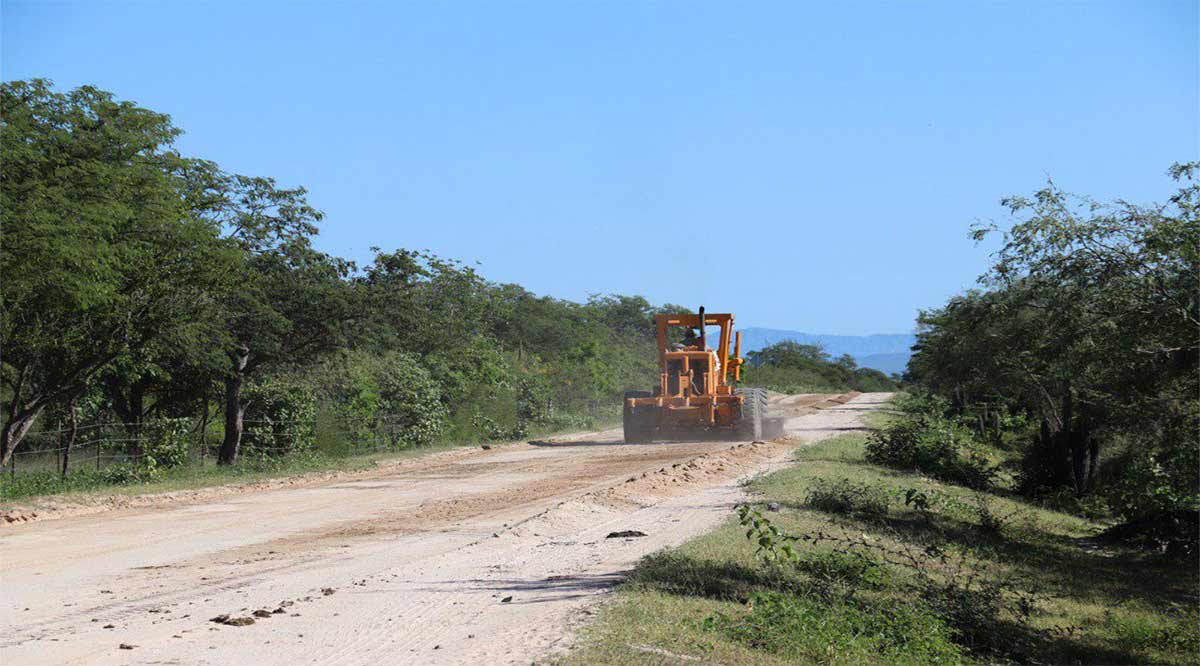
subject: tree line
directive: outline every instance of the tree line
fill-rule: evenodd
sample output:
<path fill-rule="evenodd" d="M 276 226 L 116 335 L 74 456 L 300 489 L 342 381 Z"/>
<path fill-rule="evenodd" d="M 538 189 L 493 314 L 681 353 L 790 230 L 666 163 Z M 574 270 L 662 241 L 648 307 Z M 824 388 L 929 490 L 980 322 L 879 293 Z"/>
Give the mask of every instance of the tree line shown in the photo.
<path fill-rule="evenodd" d="M 168 117 L 87 85 L 62 93 L 42 79 L 0 85 L 3 234 L 0 238 L 0 398 L 4 410 L 0 441 L 0 465 L 49 422 L 69 429 L 68 450 L 78 428 L 115 421 L 128 431 L 134 456 L 174 465 L 185 457 L 177 446 L 187 427 L 212 427 L 219 440 L 216 461 L 232 465 L 245 453 L 289 453 L 312 445 L 317 416 L 339 422 L 338 437 L 356 437 L 383 430 L 396 446 L 427 444 L 439 438 L 522 437 L 530 427 L 565 427 L 594 411 L 597 403 L 617 405 L 624 390 L 651 387 L 656 373 L 654 313 L 691 310 L 675 305 L 654 306 L 639 296 L 607 295 L 579 303 L 535 295 L 519 285 L 489 282 L 468 265 L 424 251 L 377 249 L 366 266 L 319 251 L 313 243 L 324 217 L 301 187 L 285 188 L 271 178 L 230 173 L 211 161 L 182 155 L 174 145 L 181 132 Z"/>
<path fill-rule="evenodd" d="M 748 383 L 785 393 L 793 394 L 848 390 L 867 392 L 891 392 L 900 388 L 897 382 L 879 370 L 859 366 L 853 357 L 846 353 L 835 360 L 819 346 L 799 343 L 795 341 L 785 340 L 746 354 L 748 365 L 744 371 L 744 378 Z"/>
<path fill-rule="evenodd" d="M 1092 507 L 1162 532 L 1187 531 L 1195 538 L 1196 509 L 1200 506 L 1200 222 L 1199 162 L 1172 165 L 1168 173 L 1178 187 L 1165 203 L 1144 205 L 1121 201 L 1106 203 L 1068 193 L 1051 183 L 1031 196 L 1015 196 L 1002 200 L 1013 216 L 1012 228 L 1001 232 L 993 226 L 976 227 L 972 233 L 978 239 L 1002 232 L 1002 242 L 978 288 L 952 298 L 944 306 L 920 313 L 918 337 L 906 379 L 940 399 L 947 413 L 963 417 L 978 433 L 999 432 L 1017 456 L 1012 469 L 1018 491 L 1031 498 L 1067 497 L 1073 505 Z"/>
<path fill-rule="evenodd" d="M 248 408 L 300 415 L 296 393 L 319 393 L 352 413 L 386 412 L 412 439 L 426 440 L 456 416 L 470 420 L 483 402 L 521 403 L 516 418 L 537 419 L 549 408 L 619 395 L 623 388 L 646 385 L 654 361 L 651 317 L 657 310 L 641 297 L 597 296 L 581 304 L 536 295 L 519 286 L 486 281 L 471 267 L 424 251 L 374 249 L 374 261 L 364 266 L 317 250 L 312 243 L 323 217 L 301 188 L 284 188 L 270 178 L 229 173 L 211 161 L 180 155 L 173 143 L 181 132 L 168 117 L 88 86 L 57 93 L 46 80 L 7 82 L 0 88 L 3 234 L 0 245 L 2 370 L 4 413 L 0 457 L 5 463 L 47 411 L 68 412 L 71 420 L 115 418 L 131 429 L 144 428 L 148 420 L 218 412 L 224 428 L 217 460 L 228 465 L 238 459 Z"/>

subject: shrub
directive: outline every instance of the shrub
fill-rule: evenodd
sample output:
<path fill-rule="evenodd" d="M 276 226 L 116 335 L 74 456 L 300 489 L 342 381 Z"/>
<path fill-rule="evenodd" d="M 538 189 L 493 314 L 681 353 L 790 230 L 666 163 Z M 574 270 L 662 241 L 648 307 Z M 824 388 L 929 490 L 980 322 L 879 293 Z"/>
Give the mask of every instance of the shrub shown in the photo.
<path fill-rule="evenodd" d="M 1123 459 L 1123 473 L 1108 493 L 1109 501 L 1120 516 L 1128 521 L 1195 505 L 1197 489 L 1176 483 L 1177 475 L 1172 474 L 1169 468 L 1171 463 L 1165 463 L 1153 452 L 1143 450 L 1134 453 Z"/>
<path fill-rule="evenodd" d="M 820 583 L 831 583 L 853 587 L 879 587 L 885 580 L 885 569 L 875 558 L 863 553 L 847 553 L 831 551 L 800 557 L 795 563 L 796 568 Z"/>
<path fill-rule="evenodd" d="M 976 496 L 974 504 L 974 512 L 978 522 L 978 529 L 985 534 L 996 536 L 1001 535 L 1010 528 L 1012 520 L 1012 514 L 1005 515 L 997 512 L 984 494 L 980 493 Z"/>
<path fill-rule="evenodd" d="M 384 442 L 393 447 L 421 446 L 431 444 L 445 427 L 447 412 L 440 385 L 414 355 L 397 352 L 380 354 L 360 352 L 345 352 L 328 361 L 318 375 L 322 390 L 322 397 L 343 424 L 339 437 L 357 445 L 376 446 Z"/>
<path fill-rule="evenodd" d="M 973 585 L 969 586 L 953 583 L 935 583 L 929 580 L 921 597 L 928 608 L 950 628 L 954 642 L 973 651 L 991 651 L 1002 648 L 1007 637 L 1001 621 L 1001 613 L 1004 608 L 1001 586 L 994 584 Z"/>
<path fill-rule="evenodd" d="M 428 371 L 420 365 L 416 358 L 406 354 L 392 354 L 382 366 L 379 379 L 380 411 L 386 423 L 391 446 L 424 446 L 432 443 L 441 432 L 445 424 L 447 411 L 442 402 L 441 390 Z"/>
<path fill-rule="evenodd" d="M 889 492 L 881 485 L 857 483 L 845 478 L 831 482 L 819 477 L 811 485 L 805 499 L 806 506 L 817 510 L 840 514 L 850 514 L 868 518 L 876 518 L 887 515 L 889 507 Z"/>
<path fill-rule="evenodd" d="M 270 378 L 249 385 L 244 393 L 246 427 L 242 440 L 243 454 L 264 457 L 281 456 L 311 450 L 314 442 L 314 425 L 316 410 L 316 392 L 308 385 L 276 378 Z"/>
<path fill-rule="evenodd" d="M 972 439 L 970 431 L 950 420 L 934 414 L 923 414 L 900 419 L 871 434 L 865 448 L 866 459 L 873 463 L 900 469 L 918 470 L 939 479 L 977 489 L 984 489 L 990 486 L 997 470 Z"/>
<path fill-rule="evenodd" d="M 1141 650 L 1161 650 L 1194 655 L 1200 652 L 1200 613 L 1194 607 L 1165 617 L 1161 615 L 1121 615 L 1106 613 L 1104 621 L 1105 632 L 1116 643 L 1126 649 L 1131 648 Z"/>
<path fill-rule="evenodd" d="M 808 559 L 801 556 L 793 544 L 802 543 L 833 545 L 837 558 L 815 566 L 819 570 L 823 565 L 834 571 L 854 571 L 846 558 L 860 558 L 866 566 L 861 570 L 869 572 L 873 563 L 885 572 L 888 564 L 900 567 L 912 576 L 899 578 L 899 583 L 917 603 L 910 609 L 914 614 L 937 619 L 938 625 L 924 625 L 923 629 L 938 634 L 972 651 L 1012 654 L 1025 648 L 1019 644 L 1014 648 L 1011 624 L 1003 621 L 1002 615 L 1012 616 L 1021 627 L 1027 628 L 1034 606 L 1033 597 L 1009 580 L 990 581 L 975 568 L 964 566 L 963 560 L 953 558 L 935 542 L 890 546 L 866 536 L 845 536 L 822 532 L 794 535 L 779 529 L 760 513 L 743 504 L 738 510 L 740 523 L 747 528 L 746 538 L 757 543 L 757 555 L 771 563 L 790 562 L 801 568 Z M 812 597 L 816 602 L 825 605 L 862 603 L 855 593 L 859 586 L 843 586 L 841 595 L 827 594 Z M 741 636 L 752 637 L 745 627 L 740 627 Z M 769 647 L 770 643 L 760 642 L 758 646 Z"/>
<path fill-rule="evenodd" d="M 477 413 L 472 416 L 471 425 L 475 432 L 486 441 L 508 441 L 524 438 L 528 433 L 528 422 L 519 419 L 511 426 L 502 426 L 493 419 L 481 413 Z"/>
<path fill-rule="evenodd" d="M 125 485 L 149 481 L 153 475 L 153 470 L 137 463 L 123 463 L 106 468 L 99 473 L 103 483 L 107 485 Z"/>
<path fill-rule="evenodd" d="M 161 418 L 146 421 L 141 428 L 142 459 L 138 459 L 137 464 L 149 470 L 152 476 L 155 470 L 180 466 L 187 462 L 189 449 L 188 435 L 191 424 L 191 420 L 184 418 Z"/>
<path fill-rule="evenodd" d="M 876 662 L 899 664 L 960 663 L 963 659 L 961 651 L 951 640 L 951 632 L 940 619 L 918 604 L 872 602 L 847 598 L 832 601 L 777 592 L 763 592 L 751 597 L 749 613 L 735 619 L 719 613 L 704 620 L 706 629 L 721 631 L 745 644 L 805 663 Z"/>

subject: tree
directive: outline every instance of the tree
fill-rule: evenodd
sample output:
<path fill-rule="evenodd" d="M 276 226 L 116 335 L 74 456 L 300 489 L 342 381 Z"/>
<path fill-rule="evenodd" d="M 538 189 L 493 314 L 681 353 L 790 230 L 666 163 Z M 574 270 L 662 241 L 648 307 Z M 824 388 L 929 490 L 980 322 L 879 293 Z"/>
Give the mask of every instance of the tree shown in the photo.
<path fill-rule="evenodd" d="M 789 368 L 813 368 L 815 363 L 823 363 L 828 361 L 829 357 L 820 346 L 803 344 L 790 340 L 785 340 L 746 354 L 750 364 L 755 366 L 766 365 Z"/>
<path fill-rule="evenodd" d="M 1174 165 L 1169 172 L 1182 186 L 1166 205 L 1141 206 L 1122 201 L 1104 204 L 1061 191 L 1051 183 L 1031 197 L 1011 197 L 1004 200 L 1016 219 L 981 283 L 986 289 L 952 299 L 944 308 L 921 313 L 916 353 L 909 366 L 909 377 L 963 405 L 975 399 L 999 400 L 1041 416 L 1044 426 L 1031 450 L 1047 460 L 1043 465 L 1067 471 L 1052 476 L 1081 494 L 1093 490 L 1100 443 L 1121 438 L 1138 442 L 1140 452 L 1157 451 L 1159 460 L 1190 459 L 1183 423 L 1200 424 L 1197 404 L 1200 344 L 1200 220 L 1197 215 L 1198 188 L 1193 179 L 1200 164 Z M 981 239 L 995 228 L 979 228 L 973 234 Z"/>
<path fill-rule="evenodd" d="M 230 465 L 236 462 L 244 427 L 242 392 L 248 378 L 276 366 L 313 364 L 322 354 L 337 348 L 345 338 L 344 326 L 355 314 L 354 294 L 345 279 L 351 270 L 350 263 L 313 250 L 306 242 L 291 242 L 261 253 L 248 255 L 240 272 L 243 282 L 226 303 L 230 339 L 234 342 L 228 350 L 230 363 L 224 381 L 225 436 L 218 455 L 218 464 Z"/>
<path fill-rule="evenodd" d="M 170 148 L 178 132 L 168 117 L 113 98 L 110 94 L 85 85 L 66 94 L 53 92 L 45 80 L 8 82 L 0 86 L 0 153 L 6 173 L 0 185 L 0 207 L 5 212 L 4 233 L 0 241 L 0 269 L 5 287 L 0 295 L 0 341 L 4 356 L 0 373 L 9 393 L 0 438 L 0 463 L 7 461 L 39 415 L 52 403 L 72 401 L 97 374 L 122 356 L 180 328 L 225 280 L 234 254 L 205 221 L 193 215 L 185 200 L 187 162 Z"/>

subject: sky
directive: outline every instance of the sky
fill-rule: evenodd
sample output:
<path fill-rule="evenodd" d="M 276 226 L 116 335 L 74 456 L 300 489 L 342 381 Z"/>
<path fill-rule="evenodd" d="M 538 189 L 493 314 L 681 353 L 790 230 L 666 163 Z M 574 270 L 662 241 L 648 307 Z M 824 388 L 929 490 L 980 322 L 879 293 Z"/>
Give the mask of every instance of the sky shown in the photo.
<path fill-rule="evenodd" d="M 283 186 L 303 185 L 325 217 L 317 246 L 366 264 L 373 247 L 423 249 L 473 264 L 490 281 L 518 283 L 537 293 L 578 301 L 598 293 L 641 294 L 650 300 L 735 312 L 739 324 L 835 334 L 910 333 L 916 313 L 970 287 L 988 264 L 989 246 L 977 246 L 966 234 L 974 221 L 1007 222 L 999 198 L 1034 191 L 1052 177 L 1062 188 L 1104 199 L 1163 201 L 1172 191 L 1168 165 L 1200 157 L 1199 2 L 522 2 L 4 2 L 0 3 L 0 78 L 49 78 L 62 90 L 89 83 L 174 118 L 183 154 L 214 160 L 228 171 L 274 177 Z"/>

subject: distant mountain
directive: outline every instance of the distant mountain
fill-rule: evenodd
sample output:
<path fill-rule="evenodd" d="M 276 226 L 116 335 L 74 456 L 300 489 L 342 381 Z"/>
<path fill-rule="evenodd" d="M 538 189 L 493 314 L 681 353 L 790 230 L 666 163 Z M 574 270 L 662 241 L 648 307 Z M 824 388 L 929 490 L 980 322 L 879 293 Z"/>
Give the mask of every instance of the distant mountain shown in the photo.
<path fill-rule="evenodd" d="M 833 359 L 845 354 L 851 355 L 860 366 L 877 369 L 889 374 L 903 372 L 911 355 L 911 347 L 915 342 L 915 334 L 881 334 L 862 336 L 826 335 L 765 328 L 742 328 L 742 353 L 758 350 L 781 341 L 790 340 L 805 344 L 820 345 Z"/>

